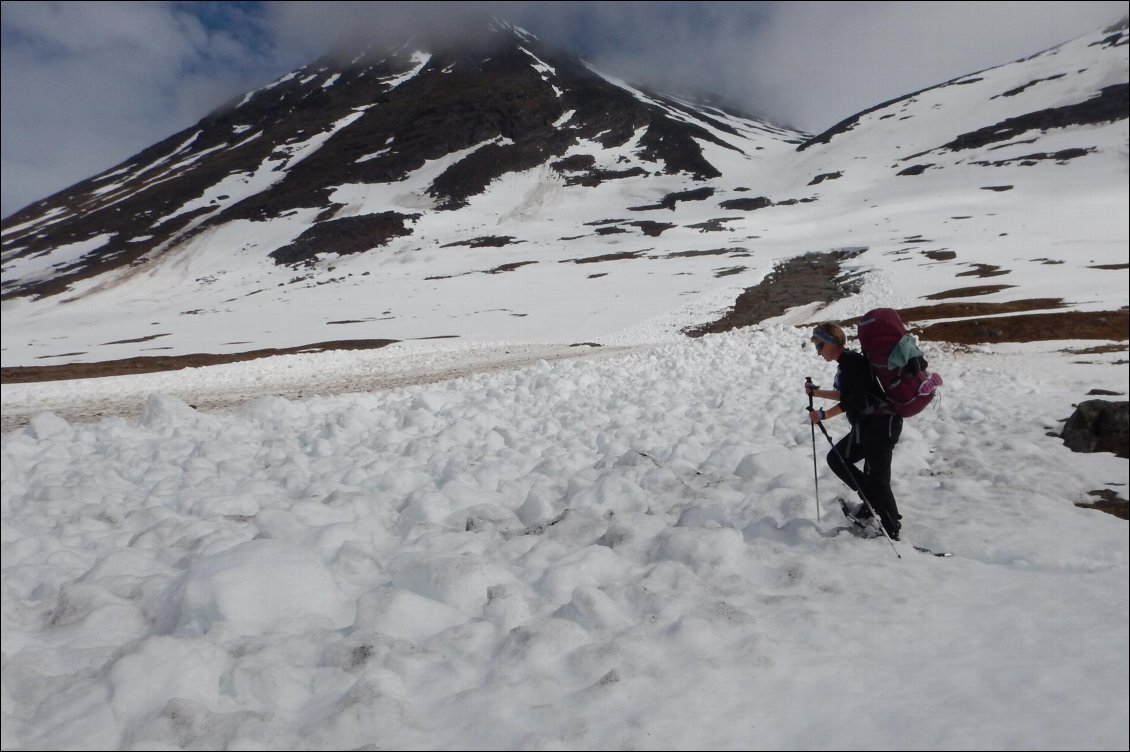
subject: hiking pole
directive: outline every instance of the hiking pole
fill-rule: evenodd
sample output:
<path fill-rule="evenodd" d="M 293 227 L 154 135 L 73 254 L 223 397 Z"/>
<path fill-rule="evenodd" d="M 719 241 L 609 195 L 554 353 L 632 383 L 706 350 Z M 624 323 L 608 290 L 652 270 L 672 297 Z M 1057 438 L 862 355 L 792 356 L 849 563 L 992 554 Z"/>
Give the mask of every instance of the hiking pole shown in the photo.
<path fill-rule="evenodd" d="M 811 424 L 813 455 L 814 476 L 817 518 L 819 523 L 820 520 L 819 488 L 818 479 L 815 437 L 815 424 Z M 816 388 L 812 381 L 812 379 L 809 375 L 806 380 L 806 388 L 808 395 L 808 405 L 809 411 L 814 410 L 812 389 Z"/>
<path fill-rule="evenodd" d="M 884 536 L 888 541 L 895 553 L 897 557 L 901 559 L 901 555 L 898 551 L 882 523 L 882 518 L 878 515 L 868 499 L 861 489 L 855 489 L 871 514 L 872 518 L 880 522 L 879 526 Z M 819 425 L 821 431 L 828 441 L 837 457 L 844 466 L 848 468 L 848 464 L 836 447 L 828 432 L 824 426 L 822 421 L 818 421 L 815 425 Z"/>

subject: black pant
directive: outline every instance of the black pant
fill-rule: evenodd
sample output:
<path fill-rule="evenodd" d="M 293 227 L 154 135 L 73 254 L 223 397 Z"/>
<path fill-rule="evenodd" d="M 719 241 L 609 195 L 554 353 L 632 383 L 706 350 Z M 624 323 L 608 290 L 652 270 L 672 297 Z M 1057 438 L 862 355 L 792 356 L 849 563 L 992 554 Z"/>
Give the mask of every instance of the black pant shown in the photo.
<path fill-rule="evenodd" d="M 886 531 L 898 535 L 900 514 L 891 487 L 891 467 L 894 447 L 897 443 L 903 427 L 903 418 L 896 416 L 873 416 L 860 419 L 827 456 L 828 465 L 840 479 L 869 502 L 880 518 Z M 864 460 L 864 470 L 860 470 L 856 465 L 860 460 Z"/>

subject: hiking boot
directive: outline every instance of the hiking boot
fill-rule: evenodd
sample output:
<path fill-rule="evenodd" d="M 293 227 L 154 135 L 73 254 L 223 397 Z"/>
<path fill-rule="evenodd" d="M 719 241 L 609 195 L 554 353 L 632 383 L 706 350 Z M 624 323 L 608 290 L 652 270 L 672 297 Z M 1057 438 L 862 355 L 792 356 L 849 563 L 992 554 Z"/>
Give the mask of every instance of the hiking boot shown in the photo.
<path fill-rule="evenodd" d="M 845 515 L 855 521 L 861 522 L 865 522 L 871 519 L 873 515 L 870 509 L 862 502 L 852 502 L 841 499 L 841 504 L 843 508 Z"/>
<path fill-rule="evenodd" d="M 893 541 L 897 541 L 901 538 L 899 537 L 901 526 L 897 523 L 892 526 L 888 526 L 885 522 L 883 526 L 889 538 Z"/>
<path fill-rule="evenodd" d="M 877 526 L 870 524 L 855 524 L 851 526 L 850 530 L 855 536 L 864 539 L 882 538 L 883 534 Z"/>

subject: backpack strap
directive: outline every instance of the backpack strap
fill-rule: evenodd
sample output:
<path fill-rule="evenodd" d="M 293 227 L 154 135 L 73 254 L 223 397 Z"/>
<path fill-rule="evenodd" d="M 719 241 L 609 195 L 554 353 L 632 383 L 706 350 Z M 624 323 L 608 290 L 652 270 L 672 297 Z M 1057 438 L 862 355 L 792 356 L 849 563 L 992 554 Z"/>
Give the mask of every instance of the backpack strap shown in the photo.
<path fill-rule="evenodd" d="M 885 396 L 885 390 L 881 382 L 875 373 L 875 367 L 868 357 L 867 362 L 872 382 L 876 388 L 874 393 L 866 393 L 866 399 L 868 404 L 862 412 L 862 416 L 887 416 L 897 414 L 889 400 Z"/>

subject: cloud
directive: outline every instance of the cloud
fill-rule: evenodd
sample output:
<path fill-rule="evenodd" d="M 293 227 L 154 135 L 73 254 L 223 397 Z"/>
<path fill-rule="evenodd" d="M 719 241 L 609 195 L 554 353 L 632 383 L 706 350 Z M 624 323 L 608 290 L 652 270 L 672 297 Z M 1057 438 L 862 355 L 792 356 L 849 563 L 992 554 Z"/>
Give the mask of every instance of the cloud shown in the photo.
<path fill-rule="evenodd" d="M 552 39 L 567 46 L 570 38 L 597 64 L 622 70 L 634 79 L 653 84 L 694 87 L 720 94 L 752 113 L 817 134 L 867 107 L 967 74 L 1029 56 L 1118 20 L 1127 13 L 1125 2 L 846 2 L 716 3 L 606 3 L 525 3 L 520 14 L 543 39 Z M 574 6 L 585 6 L 583 19 Z M 587 44 L 576 36 L 590 34 Z"/>
<path fill-rule="evenodd" d="M 3 3 L 2 93 L 3 99 L 3 215 L 108 168 L 199 120 L 210 110 L 242 90 L 259 85 L 276 73 L 277 62 L 222 29 L 209 28 L 174 3 Z"/>
<path fill-rule="evenodd" d="M 1035 3 L 995 2 L 800 2 L 783 3 L 756 35 L 756 42 L 748 47 L 746 69 L 775 71 L 775 75 L 749 77 L 744 85 L 731 79 L 725 83 L 739 99 L 761 102 L 780 117 L 810 131 L 823 130 L 863 109 L 958 77 L 1027 57 L 1117 21 L 1127 10 L 1121 2 Z"/>
<path fill-rule="evenodd" d="M 481 15 L 500 15 L 538 35 L 543 41 L 582 55 L 606 71 L 659 88 L 703 89 L 720 94 L 747 111 L 815 133 L 870 106 L 943 81 L 1030 55 L 1117 20 L 1126 10 L 1126 2 L 764 2 L 413 2 L 321 2 L 239 3 L 109 2 L 4 2 L 2 61 L 2 215 L 6 217 L 25 205 L 103 171 L 199 120 L 225 101 L 264 84 L 347 42 L 397 43 L 415 30 L 461 34 Z"/>

